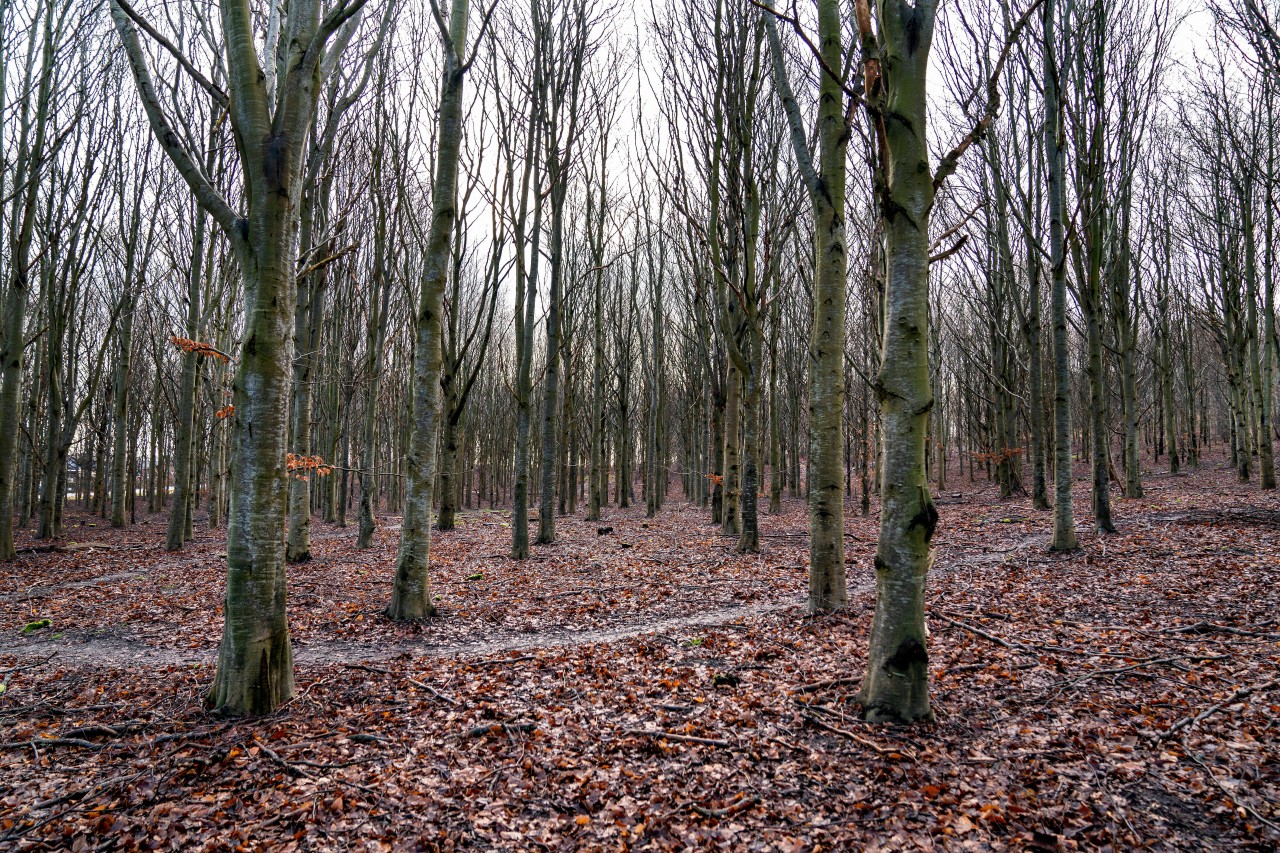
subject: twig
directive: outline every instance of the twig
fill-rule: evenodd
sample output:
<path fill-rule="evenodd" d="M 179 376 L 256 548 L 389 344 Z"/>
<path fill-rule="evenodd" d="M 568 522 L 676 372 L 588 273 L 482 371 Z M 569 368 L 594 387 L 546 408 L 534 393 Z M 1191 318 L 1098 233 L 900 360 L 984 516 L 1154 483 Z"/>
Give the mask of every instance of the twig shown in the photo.
<path fill-rule="evenodd" d="M 287 760 L 261 742 L 255 740 L 254 743 L 264 753 L 274 761 L 294 774 L 303 776 L 314 779 L 317 776 L 303 767 L 298 766 L 294 763 Z"/>
<path fill-rule="evenodd" d="M 448 703 L 456 706 L 461 704 L 458 700 L 450 696 L 439 691 L 435 688 L 423 682 L 411 678 L 407 681 L 412 685 L 421 688 L 437 698 Z"/>
<path fill-rule="evenodd" d="M 201 739 L 214 736 L 222 733 L 234 726 L 234 721 L 202 731 L 179 732 L 158 736 L 151 741 L 152 747 L 165 743 L 194 739 Z"/>
<path fill-rule="evenodd" d="M 1228 659 L 1228 655 L 1206 656 L 1194 656 L 1181 655 L 1172 657 L 1143 660 L 1128 666 L 1097 670 L 1085 673 L 1075 678 L 1065 680 L 1059 683 L 1058 687 L 1066 687 L 1075 686 L 1097 677 L 1123 674 L 1149 666 L 1164 665 L 1171 665 L 1184 661 L 1195 663 Z"/>
<path fill-rule="evenodd" d="M 755 795 L 738 800 L 727 807 L 716 809 L 708 808 L 695 804 L 691 804 L 691 809 L 704 817 L 719 819 L 732 816 L 748 809 L 759 803 L 760 799 Z"/>
<path fill-rule="evenodd" d="M 967 623 L 952 619 L 934 610 L 930 614 L 944 622 L 971 632 L 983 638 L 1009 649 L 1026 653 L 1037 654 L 1035 650 L 1019 642 L 1006 640 Z"/>
<path fill-rule="evenodd" d="M 1159 740 L 1168 739 L 1184 728 L 1197 724 L 1212 715 L 1228 707 L 1236 702 L 1253 694 L 1280 686 L 1280 679 L 1274 679 L 1265 683 L 1240 689 L 1225 699 L 1193 717 L 1186 717 L 1176 722 L 1167 730 L 1161 733 L 1155 733 L 1155 738 Z"/>
<path fill-rule="evenodd" d="M 1164 629 L 1156 633 L 1193 633 L 1197 634 L 1218 633 L 1226 633 L 1235 635 L 1268 639 L 1280 639 L 1280 634 L 1245 630 L 1223 625 L 1201 621 L 1192 625 Z"/>
<path fill-rule="evenodd" d="M 1197 757 L 1189 748 L 1185 753 L 1196 764 L 1203 769 L 1213 783 L 1231 803 L 1239 807 L 1267 826 L 1276 831 L 1280 831 L 1280 825 L 1266 818 L 1253 808 L 1243 802 L 1220 782 L 1207 764 Z"/>
<path fill-rule="evenodd" d="M 83 739 L 54 737 L 55 738 L 36 738 L 31 740 L 10 742 L 0 744 L 0 749 L 17 749 L 30 747 L 51 746 L 73 746 L 95 750 L 104 748 L 100 745 Z"/>
<path fill-rule="evenodd" d="M 296 762 L 288 761 L 259 741 L 255 740 L 254 744 L 274 761 L 294 774 L 301 775 L 311 779 L 319 778 L 316 774 L 306 769 L 302 764 L 325 768 L 350 766 L 346 764 L 330 765 L 304 761 Z M 367 786 L 334 776 L 331 780 L 335 783 L 359 790 L 374 797 L 380 796 L 377 790 Z M 354 764 L 367 762 L 350 762 Z"/>
<path fill-rule="evenodd" d="M 39 667 L 58 655 L 57 651 L 47 657 L 35 662 L 19 665 L 6 669 L 0 670 L 0 674 L 9 675 L 18 672 Z"/>
<path fill-rule="evenodd" d="M 533 722 L 496 722 L 471 728 L 467 733 L 469 737 L 480 737 L 490 734 L 496 734 L 500 732 L 510 733 L 515 732 L 531 733 L 536 730 L 537 724 Z"/>
<path fill-rule="evenodd" d="M 374 667 L 362 664 L 356 664 L 349 663 L 342 665 L 346 668 L 354 669 L 379 674 L 394 674 L 392 670 L 378 667 Z M 330 585 L 339 585 L 337 584 L 327 584 Z"/>
<path fill-rule="evenodd" d="M 732 748 L 732 744 L 728 740 L 705 738 L 662 731 L 657 731 L 641 729 L 628 729 L 623 731 L 624 735 L 644 736 L 669 740 L 677 742 L 692 743 L 723 748 Z"/>

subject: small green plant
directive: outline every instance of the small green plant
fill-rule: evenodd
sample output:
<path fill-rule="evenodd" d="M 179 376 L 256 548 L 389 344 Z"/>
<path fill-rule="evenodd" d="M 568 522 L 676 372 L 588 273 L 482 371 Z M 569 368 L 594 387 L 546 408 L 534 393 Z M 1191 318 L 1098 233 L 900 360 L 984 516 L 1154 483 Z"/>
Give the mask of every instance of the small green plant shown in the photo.
<path fill-rule="evenodd" d="M 694 637 L 686 639 L 685 643 L 685 647 L 698 647 L 702 645 L 704 641 L 702 637 Z"/>
<path fill-rule="evenodd" d="M 27 623 L 22 630 L 23 635 L 28 635 L 37 631 L 50 627 L 52 623 L 50 618 L 44 618 Z"/>
<path fill-rule="evenodd" d="M 467 580 L 471 581 L 484 579 L 483 573 L 477 572 L 472 574 L 467 577 Z"/>

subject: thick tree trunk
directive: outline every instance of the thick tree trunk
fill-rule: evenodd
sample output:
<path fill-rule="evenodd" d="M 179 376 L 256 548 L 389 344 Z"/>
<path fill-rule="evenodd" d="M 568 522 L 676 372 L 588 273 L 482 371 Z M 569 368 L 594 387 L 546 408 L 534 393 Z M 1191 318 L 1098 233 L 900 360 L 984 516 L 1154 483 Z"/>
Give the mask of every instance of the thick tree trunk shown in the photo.
<path fill-rule="evenodd" d="M 244 286 L 244 333 L 233 383 L 232 449 L 227 547 L 228 568 L 223 637 L 209 703 L 222 714 L 267 714 L 293 695 L 292 658 L 286 615 L 284 542 L 287 489 L 288 396 L 294 347 L 293 320 L 298 239 L 297 216 L 301 193 L 300 168 L 321 80 L 324 46 L 343 21 L 331 14 L 322 19 L 318 0 L 291 1 L 284 31 L 289 33 L 278 91 L 270 91 L 261 68 L 249 6 L 229 2 L 220 6 L 227 76 L 226 115 L 233 127 L 243 178 L 244 215 L 238 213 L 210 182 L 173 131 L 156 91 L 133 22 L 113 0 L 111 13 L 154 135 L 203 209 L 215 219 L 235 250 Z M 174 506 L 175 515 L 186 513 L 180 502 Z M 341 41 L 328 59 L 341 54 Z"/>
<path fill-rule="evenodd" d="M 928 214 L 932 196 L 931 177 L 927 165 L 912 186 L 916 162 L 925 163 L 923 68 L 917 92 L 898 90 L 901 105 L 921 134 L 915 139 L 906 131 L 891 133 L 892 170 L 903 177 L 891 187 L 892 197 L 915 201 L 915 206 L 886 217 L 886 252 L 888 265 L 885 336 L 878 385 L 883 422 L 880 533 L 876 559 L 877 603 L 861 699 L 867 719 L 902 722 L 931 718 L 924 622 L 924 589 L 930 562 L 930 544 L 938 517 L 929 493 L 925 468 L 925 436 L 932 399 L 928 373 L 927 325 L 928 319 Z"/>
<path fill-rule="evenodd" d="M 288 482 L 284 466 L 288 429 L 286 405 L 293 351 L 291 308 L 295 254 L 286 204 L 274 203 L 286 209 L 263 219 L 277 226 L 268 243 L 257 250 L 257 261 L 246 275 L 245 288 L 253 296 L 233 386 L 232 450 L 227 545 L 228 570 L 223 635 L 209 705 L 226 713 L 254 715 L 267 713 L 293 696 L 292 654 L 286 614 L 285 560 L 282 546 Z"/>
<path fill-rule="evenodd" d="M 886 276 L 884 334 L 877 388 L 883 420 L 880 535 L 875 562 L 877 595 L 868 652 L 867 674 L 860 695 L 864 716 L 871 721 L 909 722 L 932 718 L 928 692 L 928 660 L 924 619 L 925 584 L 931 560 L 930 542 L 939 516 L 930 497 L 925 465 L 928 422 L 933 403 L 928 360 L 929 219 L 935 193 L 926 136 L 926 76 L 935 10 L 933 4 L 880 0 L 878 17 L 881 48 L 891 61 L 885 72 L 883 102 L 891 112 L 880 131 L 884 151 L 882 213 L 885 232 Z"/>

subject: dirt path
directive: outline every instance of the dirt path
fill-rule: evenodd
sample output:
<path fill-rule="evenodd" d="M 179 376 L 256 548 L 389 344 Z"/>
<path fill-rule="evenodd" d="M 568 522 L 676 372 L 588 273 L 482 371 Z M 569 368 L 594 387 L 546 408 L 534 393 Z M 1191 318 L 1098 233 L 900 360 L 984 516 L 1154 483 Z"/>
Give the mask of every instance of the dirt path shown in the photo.
<path fill-rule="evenodd" d="M 718 608 L 676 617 L 636 620 L 599 628 L 575 629 L 560 627 L 524 634 L 505 632 L 467 642 L 433 642 L 428 638 L 409 640 L 395 638 L 294 640 L 294 661 L 303 666 L 384 662 L 405 657 L 493 658 L 516 652 L 618 642 L 643 635 L 717 626 L 805 606 L 804 595 L 747 605 Z M 10 641 L 0 640 L 0 653 L 25 662 L 53 657 L 57 664 L 109 669 L 141 667 L 156 668 L 210 665 L 216 660 L 217 646 L 185 649 L 154 645 L 121 633 L 98 631 L 71 632 L 58 638 Z M 1004 543 L 1004 548 L 960 556 L 953 553 L 941 558 L 934 574 L 1005 561 L 1013 554 L 1042 545 L 1045 537 L 1036 535 Z M 39 588 L 43 592 L 116 581 L 145 579 L 147 572 L 126 572 Z M 874 590 L 874 580 L 851 581 L 847 589 L 850 600 L 868 603 Z"/>
<path fill-rule="evenodd" d="M 327 640 L 312 642 L 294 641 L 295 663 L 320 665 L 387 661 L 403 657 L 497 657 L 505 653 L 616 642 L 638 636 L 726 624 L 775 612 L 801 608 L 805 602 L 801 599 L 719 609 L 673 618 L 632 622 L 604 628 L 572 631 L 558 628 L 526 635 L 508 635 L 462 643 L 434 643 L 430 641 Z M 41 659 L 54 655 L 57 663 L 108 669 L 135 667 L 175 667 L 213 664 L 217 654 L 217 647 L 188 650 L 156 646 L 125 637 L 80 635 L 27 643 L 0 643 L 0 654 L 15 656 L 20 662 Z M 850 589 L 850 595 L 871 591 L 870 584 Z"/>

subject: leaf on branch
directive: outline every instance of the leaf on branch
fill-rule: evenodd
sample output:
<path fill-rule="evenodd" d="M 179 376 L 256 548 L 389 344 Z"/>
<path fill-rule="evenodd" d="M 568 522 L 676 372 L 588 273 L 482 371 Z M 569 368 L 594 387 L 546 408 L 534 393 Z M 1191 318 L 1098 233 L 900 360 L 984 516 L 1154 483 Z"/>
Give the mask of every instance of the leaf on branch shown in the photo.
<path fill-rule="evenodd" d="M 320 455 L 304 455 L 289 453 L 286 456 L 286 468 L 289 476 L 302 480 L 307 480 L 312 473 L 318 476 L 325 476 L 333 472 L 333 467 L 324 462 Z"/>
<path fill-rule="evenodd" d="M 170 335 L 169 341 L 174 347 L 183 352 L 214 358 L 227 364 L 232 360 L 231 356 L 206 343 L 174 335 Z"/>

